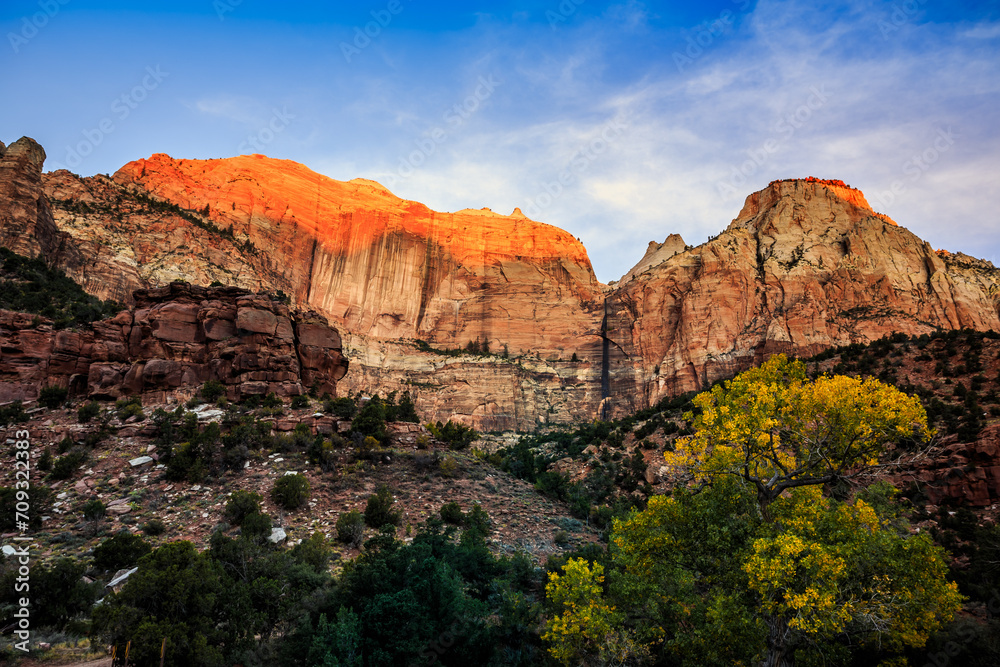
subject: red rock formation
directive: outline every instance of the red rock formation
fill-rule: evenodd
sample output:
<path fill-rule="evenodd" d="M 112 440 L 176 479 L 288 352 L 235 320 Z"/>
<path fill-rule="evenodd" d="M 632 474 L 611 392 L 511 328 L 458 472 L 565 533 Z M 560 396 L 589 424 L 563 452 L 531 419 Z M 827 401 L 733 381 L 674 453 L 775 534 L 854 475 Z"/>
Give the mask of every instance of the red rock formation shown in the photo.
<path fill-rule="evenodd" d="M 23 137 L 8 147 L 0 143 L 0 244 L 22 255 L 33 257 L 40 255 L 49 256 L 58 246 L 58 231 L 48 202 L 41 189 L 41 171 L 46 155 L 41 146 L 28 137 Z"/>
<path fill-rule="evenodd" d="M 779 350 L 808 355 L 834 345 L 872 340 L 892 331 L 919 333 L 937 328 L 997 328 L 998 278 L 993 265 L 958 254 L 937 254 L 906 230 L 871 210 L 861 193 L 841 182 L 813 179 L 777 181 L 750 197 L 730 227 L 710 242 L 689 250 L 678 235 L 650 247 L 640 263 L 610 290 L 596 281 L 582 245 L 565 232 L 515 214 L 506 217 L 487 211 L 433 212 L 420 204 L 399 199 L 375 182 L 331 180 L 292 162 L 253 156 L 203 162 L 156 156 L 125 165 L 114 177 L 79 178 L 65 171 L 45 175 L 42 184 L 54 205 L 60 241 L 50 260 L 102 298 L 127 298 L 135 287 L 162 285 L 179 278 L 198 285 L 214 281 L 253 289 L 282 290 L 297 304 L 319 311 L 341 329 L 354 369 L 340 387 L 348 392 L 410 390 L 424 418 L 462 420 L 483 430 L 530 429 L 542 423 L 572 423 L 646 406 L 666 395 L 703 387 Z M 8 245 L 27 235 L 29 244 L 43 247 L 44 214 L 21 206 L 4 221 Z M 419 338 L 442 350 L 477 340 L 511 356 L 449 356 L 420 351 Z M 2 178 L 32 185 L 38 160 L 20 159 Z M 188 210 L 164 210 L 148 202 L 149 193 Z M 243 324 L 270 331 L 267 316 Z M 18 201 L 39 201 L 36 185 Z"/>
<path fill-rule="evenodd" d="M 808 356 L 832 346 L 871 341 L 893 332 L 919 334 L 939 328 L 1000 329 L 997 311 L 989 294 L 998 277 L 996 269 L 946 264 L 924 241 L 871 210 L 860 191 L 815 179 L 811 181 L 777 181 L 764 190 L 749 196 L 740 214 L 721 235 L 701 246 L 675 255 L 608 294 L 609 381 L 614 413 L 644 407 L 664 396 L 699 389 L 742 370 L 778 351 Z"/>
<path fill-rule="evenodd" d="M 497 349 L 506 344 L 511 353 L 572 354 L 586 335 L 594 348 L 602 292 L 582 244 L 563 230 L 518 216 L 502 216 L 485 209 L 439 214 L 418 203 L 399 199 L 379 184 L 361 179 L 340 183 L 294 162 L 256 155 L 220 160 L 176 160 L 160 154 L 125 165 L 113 178 L 120 183 L 133 184 L 188 209 L 202 210 L 207 206 L 214 223 L 243 235 L 276 261 L 295 301 L 323 311 L 347 332 L 382 339 L 419 338 L 444 347 L 457 347 L 478 339 Z"/>
<path fill-rule="evenodd" d="M 315 385 L 320 392 L 336 393 L 336 384 L 346 373 L 348 364 L 341 354 L 340 334 L 314 312 L 296 312 L 267 296 L 255 295 L 237 288 L 203 288 L 175 282 L 165 287 L 136 292 L 136 307 L 79 331 L 53 331 L 49 321 L 29 315 L 0 310 L 0 401 L 36 398 L 43 386 L 56 385 L 69 388 L 72 394 L 99 398 L 116 398 L 122 395 L 154 393 L 160 399 L 173 392 L 190 393 L 208 380 L 218 380 L 227 386 L 230 399 L 273 391 L 281 395 L 296 395 Z"/>

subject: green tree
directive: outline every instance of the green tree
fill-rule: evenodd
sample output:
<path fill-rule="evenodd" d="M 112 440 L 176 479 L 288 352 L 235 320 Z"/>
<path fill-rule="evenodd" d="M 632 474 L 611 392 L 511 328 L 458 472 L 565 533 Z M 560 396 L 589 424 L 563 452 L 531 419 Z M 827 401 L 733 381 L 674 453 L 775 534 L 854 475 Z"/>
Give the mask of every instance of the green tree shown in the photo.
<path fill-rule="evenodd" d="M 162 640 L 167 639 L 166 664 L 181 667 L 186 665 L 214 667 L 233 663 L 225 658 L 234 652 L 244 631 L 226 616 L 227 593 L 222 570 L 208 555 L 198 553 L 190 542 L 181 541 L 166 544 L 140 560 L 138 571 L 129 578 L 120 593 L 111 595 L 94 611 L 94 629 L 96 636 L 107 645 L 116 645 L 122 648 L 131 641 L 130 660 L 137 664 L 158 664 Z"/>

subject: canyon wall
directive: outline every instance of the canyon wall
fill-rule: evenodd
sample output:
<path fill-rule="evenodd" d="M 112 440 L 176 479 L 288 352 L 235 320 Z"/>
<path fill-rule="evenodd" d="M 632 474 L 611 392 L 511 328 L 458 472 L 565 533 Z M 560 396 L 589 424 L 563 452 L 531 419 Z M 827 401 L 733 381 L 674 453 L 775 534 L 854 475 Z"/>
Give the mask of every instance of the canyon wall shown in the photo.
<path fill-rule="evenodd" d="M 177 160 L 161 154 L 127 164 L 112 177 L 81 178 L 64 171 L 41 175 L 42 150 L 24 138 L 6 151 L 0 170 L 0 219 L 3 244 L 47 257 L 98 296 L 130 302 L 133 291 L 180 280 L 286 293 L 294 306 L 318 311 L 343 333 L 343 351 L 353 364 L 339 386 L 342 393 L 410 391 L 424 419 L 456 419 L 484 430 L 530 429 L 543 424 L 580 422 L 640 409 L 668 395 L 702 388 L 780 350 L 806 356 L 835 345 L 872 340 L 891 332 L 921 333 L 940 328 L 997 329 L 997 271 L 988 261 L 937 251 L 869 206 L 861 192 L 840 182 L 806 179 L 775 182 L 749 197 L 736 219 L 716 238 L 691 248 L 677 234 L 650 245 L 637 265 L 615 284 L 598 283 L 582 244 L 563 230 L 525 218 L 517 209 L 507 217 L 484 209 L 442 213 L 397 197 L 374 181 L 335 181 L 293 162 L 256 155 L 218 160 Z M 471 345 L 478 353 L 456 352 Z"/>

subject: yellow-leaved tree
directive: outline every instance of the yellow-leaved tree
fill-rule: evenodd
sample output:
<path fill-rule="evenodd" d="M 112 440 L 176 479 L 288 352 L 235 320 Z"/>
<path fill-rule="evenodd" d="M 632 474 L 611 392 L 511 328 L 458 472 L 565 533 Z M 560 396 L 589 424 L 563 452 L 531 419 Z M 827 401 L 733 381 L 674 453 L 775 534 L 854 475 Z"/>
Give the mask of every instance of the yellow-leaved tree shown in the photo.
<path fill-rule="evenodd" d="M 701 412 L 693 416 L 694 435 L 677 440 L 674 451 L 665 454 L 666 463 L 676 471 L 707 482 L 720 476 L 737 476 L 754 485 L 763 517 L 767 520 L 770 504 L 788 489 L 848 479 L 876 464 L 888 444 L 910 438 L 927 441 L 931 435 L 925 411 L 917 399 L 875 379 L 865 379 L 843 376 L 825 376 L 809 381 L 803 361 L 791 361 L 784 355 L 776 355 L 759 367 L 750 370 L 695 397 L 694 402 Z"/>
<path fill-rule="evenodd" d="M 610 541 L 607 586 L 603 586 L 603 568 L 571 560 L 562 578 L 555 574 L 546 591 L 558 613 L 548 623 L 549 652 L 564 664 L 614 664 L 602 652 L 610 637 L 629 637 L 650 656 L 649 664 L 676 664 L 684 667 L 733 666 L 791 667 L 798 660 L 812 664 L 851 664 L 858 653 L 904 665 L 904 652 L 924 645 L 959 610 L 961 598 L 954 583 L 948 582 L 945 552 L 925 535 L 913 534 L 894 508 L 895 489 L 884 482 L 846 494 L 841 483 L 878 464 L 890 445 L 908 440 L 927 441 L 932 434 L 919 401 L 877 380 L 838 376 L 809 379 L 805 365 L 780 355 L 694 398 L 699 414 L 689 416 L 695 433 L 679 440 L 665 457 L 676 473 L 695 482 L 691 488 L 675 488 L 671 497 L 652 497 L 645 510 L 615 521 Z M 824 486 L 837 487 L 844 500 L 824 496 Z M 628 658 L 635 664 L 644 664 L 638 650 Z"/>

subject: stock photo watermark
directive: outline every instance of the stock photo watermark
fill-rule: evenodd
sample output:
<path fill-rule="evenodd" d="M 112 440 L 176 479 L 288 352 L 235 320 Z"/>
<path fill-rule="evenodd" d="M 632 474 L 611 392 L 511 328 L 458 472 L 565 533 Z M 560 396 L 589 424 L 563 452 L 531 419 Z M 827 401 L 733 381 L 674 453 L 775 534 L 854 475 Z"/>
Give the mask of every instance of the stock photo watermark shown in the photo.
<path fill-rule="evenodd" d="M 400 158 L 395 174 L 386 175 L 386 186 L 391 188 L 402 179 L 409 178 L 433 155 L 437 152 L 439 146 L 447 141 L 450 135 L 444 127 L 439 126 L 414 141 L 415 150 Z M 493 94 L 502 83 L 491 74 L 487 77 L 480 76 L 475 89 L 469 96 L 445 110 L 441 117 L 443 122 L 454 131 L 463 126 Z"/>
<path fill-rule="evenodd" d="M 37 3 L 41 11 L 22 17 L 20 30 L 16 32 L 8 32 L 8 39 L 15 54 L 19 53 L 22 46 L 27 45 L 29 41 L 39 34 L 59 12 L 70 0 L 41 0 Z"/>
<path fill-rule="evenodd" d="M 55 163 L 54 168 L 76 168 L 103 143 L 106 137 L 115 131 L 119 123 L 127 119 L 169 75 L 169 73 L 161 70 L 161 65 L 147 67 L 140 83 L 113 100 L 110 106 L 111 115 L 100 120 L 95 127 L 82 130 L 83 140 L 74 145 L 67 145 L 64 163 Z"/>
<path fill-rule="evenodd" d="M 555 11 L 551 9 L 546 11 L 545 16 L 550 26 L 553 30 L 557 29 L 558 25 L 567 22 L 577 11 L 579 6 L 583 4 L 586 0 L 562 0 Z"/>
<path fill-rule="evenodd" d="M 13 634 L 20 641 L 14 642 L 14 649 L 28 653 L 31 634 L 30 596 L 30 570 L 31 560 L 29 544 L 34 538 L 28 534 L 31 508 L 30 497 L 31 450 L 30 433 L 26 430 L 17 430 L 15 434 L 14 446 L 15 450 L 15 519 L 14 524 L 18 533 L 12 540 L 21 543 L 16 547 L 4 547 L 5 555 L 12 559 L 16 558 L 17 569 L 14 581 L 14 592 L 25 596 L 16 598 L 15 610 L 13 614 L 15 626 Z"/>
<path fill-rule="evenodd" d="M 287 107 L 283 107 L 281 110 L 273 109 L 271 119 L 256 132 L 248 135 L 245 141 L 239 145 L 238 150 L 239 154 L 247 154 L 251 148 L 259 153 L 290 125 L 296 116 L 288 112 Z"/>
<path fill-rule="evenodd" d="M 888 40 L 893 34 L 899 31 L 902 27 L 913 19 L 919 12 L 922 5 L 926 4 L 928 0 L 905 0 L 905 2 L 899 3 L 894 3 L 892 6 L 893 10 L 889 15 L 887 19 L 880 19 L 877 24 L 884 40 Z"/>
<path fill-rule="evenodd" d="M 225 15 L 234 11 L 236 7 L 242 4 L 243 0 L 214 0 L 213 7 L 216 11 L 218 17 L 220 21 L 225 21 Z"/>
<path fill-rule="evenodd" d="M 712 21 L 706 21 L 685 32 L 684 36 L 687 44 L 683 51 L 675 51 L 672 55 L 673 61 L 679 72 L 683 73 L 686 68 L 694 64 L 695 60 L 699 58 L 721 37 L 730 31 L 735 23 L 736 15 L 728 9 L 722 11 L 718 18 Z"/>
<path fill-rule="evenodd" d="M 605 124 L 598 137 L 578 149 L 568 163 L 567 167 L 558 174 L 554 180 L 541 182 L 539 186 L 540 191 L 533 198 L 529 198 L 523 211 L 526 216 L 537 219 L 545 209 L 552 205 L 565 189 L 577 182 L 580 175 L 587 171 L 591 164 L 608 151 L 613 143 L 625 133 L 628 128 L 621 120 L 614 119 Z"/>
<path fill-rule="evenodd" d="M 771 156 L 779 151 L 784 143 L 793 138 L 797 132 L 811 120 L 816 112 L 823 108 L 830 98 L 824 84 L 810 87 L 810 93 L 805 102 L 790 113 L 779 119 L 772 129 L 773 136 L 764 141 L 759 147 L 745 150 L 748 160 L 731 167 L 728 180 L 719 180 L 716 185 L 719 196 L 725 201 L 740 194 L 740 188 L 768 162 Z"/>
<path fill-rule="evenodd" d="M 955 144 L 959 135 L 949 127 L 947 130 L 939 129 L 934 139 L 920 152 L 913 155 L 902 163 L 900 169 L 907 179 L 896 179 L 891 182 L 888 190 L 876 191 L 872 196 L 873 204 L 884 211 L 886 207 L 891 205 L 901 196 L 907 192 L 908 185 L 918 182 Z"/>
<path fill-rule="evenodd" d="M 355 26 L 354 31 L 354 37 L 351 43 L 341 41 L 339 47 L 347 63 L 350 63 L 355 56 L 360 55 L 362 51 L 372 44 L 373 40 L 380 36 L 383 30 L 388 27 L 396 16 L 403 12 L 405 8 L 401 0 L 390 0 L 384 9 L 369 12 L 374 19 L 363 26 Z"/>

